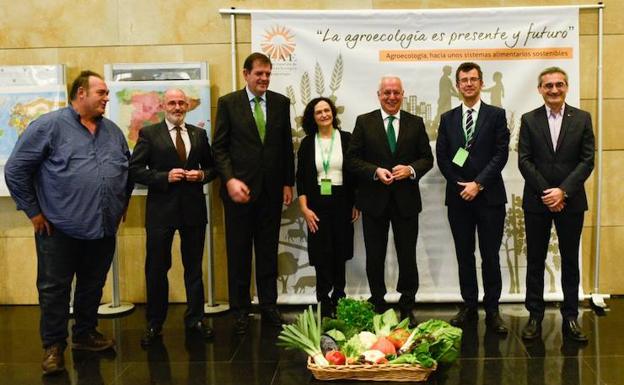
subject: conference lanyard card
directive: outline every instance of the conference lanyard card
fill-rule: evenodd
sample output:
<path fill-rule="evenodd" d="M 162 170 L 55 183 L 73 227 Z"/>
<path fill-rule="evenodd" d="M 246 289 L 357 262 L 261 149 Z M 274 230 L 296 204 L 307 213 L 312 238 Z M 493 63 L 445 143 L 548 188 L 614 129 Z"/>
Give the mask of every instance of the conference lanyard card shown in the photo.
<path fill-rule="evenodd" d="M 325 178 L 321 179 L 321 186 L 320 191 L 321 195 L 332 195 L 332 188 L 331 179 L 330 179 Z"/>
<path fill-rule="evenodd" d="M 463 166 L 468 157 L 469 153 L 465 148 L 460 147 L 454 157 L 452 161 L 452 162 L 460 167 L 464 167 Z"/>

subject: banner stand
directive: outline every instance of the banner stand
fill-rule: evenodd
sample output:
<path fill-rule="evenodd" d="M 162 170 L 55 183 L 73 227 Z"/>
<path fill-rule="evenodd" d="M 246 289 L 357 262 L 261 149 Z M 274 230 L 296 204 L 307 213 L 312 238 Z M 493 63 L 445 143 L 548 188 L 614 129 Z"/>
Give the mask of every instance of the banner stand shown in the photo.
<path fill-rule="evenodd" d="M 594 265 L 593 289 L 589 295 L 584 297 L 589 298 L 592 304 L 597 310 L 606 308 L 605 299 L 608 299 L 611 295 L 599 293 L 600 263 L 601 249 L 600 251 L 601 231 L 601 212 L 602 190 L 602 152 L 603 148 L 602 135 L 603 117 L 602 119 L 603 99 L 602 77 L 603 69 L 603 11 L 605 6 L 601 1 L 596 4 L 576 5 L 577 9 L 598 9 L 598 43 L 597 88 L 597 149 L 596 170 L 597 174 L 596 205 L 596 218 L 594 223 L 595 239 Z M 219 9 L 219 14 L 230 15 L 231 25 L 231 49 L 232 71 L 232 88 L 236 89 L 236 37 L 234 32 L 235 18 L 237 14 L 249 15 L 267 13 L 267 12 L 274 13 L 286 12 L 291 13 L 300 11 L 284 10 L 269 10 L 237 9 L 233 7 L 229 9 Z M 322 11 L 331 14 L 340 13 L 340 10 Z M 544 8 L 555 9 L 561 6 L 548 6 L 539 8 Z M 374 12 L 383 12 L 383 10 L 375 9 Z M 398 10 L 388 10 L 396 12 Z"/>
<path fill-rule="evenodd" d="M 112 302 L 110 303 L 100 305 L 98 309 L 98 314 L 106 316 L 121 315 L 133 310 L 135 306 L 134 304 L 120 301 L 119 271 L 118 249 L 116 245 L 113 257 L 112 268 Z"/>

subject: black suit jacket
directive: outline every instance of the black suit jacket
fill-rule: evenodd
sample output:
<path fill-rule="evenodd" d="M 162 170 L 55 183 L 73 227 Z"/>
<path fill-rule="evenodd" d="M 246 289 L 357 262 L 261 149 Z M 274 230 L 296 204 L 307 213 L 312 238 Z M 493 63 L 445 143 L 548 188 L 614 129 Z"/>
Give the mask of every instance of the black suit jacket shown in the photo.
<path fill-rule="evenodd" d="M 191 144 L 191 148 L 186 163 L 182 162 L 179 158 L 165 122 L 142 128 L 130 162 L 130 176 L 133 182 L 148 185 L 148 191 L 146 207 L 146 227 L 155 226 L 201 225 L 207 223 L 207 214 L 203 184 L 212 180 L 216 175 L 211 150 L 205 129 L 188 124 L 186 126 Z M 203 183 L 182 181 L 174 183 L 168 183 L 168 172 L 174 168 L 183 168 L 187 170 L 196 170 L 201 169 L 205 175 Z"/>
<path fill-rule="evenodd" d="M 482 100 L 476 123 L 473 143 L 469 151 L 469 155 L 462 167 L 455 165 L 452 161 L 459 148 L 465 147 L 466 142 L 462 122 L 462 105 L 441 114 L 436 145 L 436 156 L 439 169 L 447 181 L 446 189 L 445 204 L 451 206 L 457 206 L 466 204 L 459 194 L 464 188 L 456 183 L 475 181 L 484 187 L 473 202 L 478 204 L 493 205 L 505 204 L 507 200 L 505 188 L 501 173 L 508 159 L 510 135 L 508 128 L 504 109 L 486 104 Z"/>
<path fill-rule="evenodd" d="M 589 113 L 565 104 L 564 114 L 556 151 L 553 148 L 545 106 L 540 107 L 523 115 L 521 119 L 520 135 L 518 148 L 519 156 L 519 169 L 525 180 L 523 195 L 523 207 L 526 211 L 538 213 L 543 212 L 548 212 L 548 208 L 542 203 L 541 198 L 545 189 L 556 187 L 563 189 L 567 195 L 564 211 L 575 212 L 585 211 L 588 207 L 584 183 L 591 173 L 594 165 L 594 137 L 592 126 L 591 117 Z"/>
<path fill-rule="evenodd" d="M 270 91 L 266 91 L 266 127 L 264 144 L 260 139 L 246 91 L 242 89 L 220 97 L 218 101 L 216 120 L 216 127 L 213 148 L 217 170 L 222 179 L 221 193 L 224 200 L 230 200 L 225 185 L 230 178 L 237 178 L 246 183 L 251 192 L 251 199 L 255 200 L 264 189 L 271 199 L 283 199 L 283 186 L 294 186 L 294 159 L 290 119 L 290 100 L 283 95 Z"/>
<path fill-rule="evenodd" d="M 308 135 L 302 141 L 299 147 L 296 178 L 298 195 L 306 195 L 308 203 L 313 208 L 320 198 L 320 191 L 318 183 L 318 174 L 316 164 L 315 135 Z M 349 214 L 355 202 L 355 181 L 351 173 L 349 173 L 346 167 L 346 155 L 352 134 L 340 130 L 341 144 L 343 156 L 343 185 L 350 205 L 349 210 Z"/>
<path fill-rule="evenodd" d="M 433 165 L 433 158 L 428 138 L 422 118 L 400 110 L 399 131 L 395 155 L 390 150 L 382 117 L 381 110 L 375 110 L 357 117 L 347 156 L 347 162 L 348 170 L 358 177 L 358 192 L 356 206 L 365 213 L 375 216 L 381 215 L 386 208 L 390 199 L 394 199 L 403 216 L 415 216 L 421 211 L 422 206 L 419 188 L 419 180 Z M 412 166 L 416 176 L 415 180 L 409 178 L 394 182 L 388 186 L 379 181 L 374 179 L 376 169 L 380 167 L 390 170 L 395 166 L 400 164 Z"/>

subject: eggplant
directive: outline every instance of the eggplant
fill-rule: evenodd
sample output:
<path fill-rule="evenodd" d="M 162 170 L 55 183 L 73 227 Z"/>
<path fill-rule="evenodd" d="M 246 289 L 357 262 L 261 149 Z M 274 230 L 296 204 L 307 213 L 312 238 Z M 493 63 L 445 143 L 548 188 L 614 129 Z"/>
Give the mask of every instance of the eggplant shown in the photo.
<path fill-rule="evenodd" d="M 325 334 L 322 334 L 320 340 L 320 347 L 323 354 L 324 355 L 329 351 L 335 350 L 339 350 L 338 344 L 336 342 L 333 338 Z"/>

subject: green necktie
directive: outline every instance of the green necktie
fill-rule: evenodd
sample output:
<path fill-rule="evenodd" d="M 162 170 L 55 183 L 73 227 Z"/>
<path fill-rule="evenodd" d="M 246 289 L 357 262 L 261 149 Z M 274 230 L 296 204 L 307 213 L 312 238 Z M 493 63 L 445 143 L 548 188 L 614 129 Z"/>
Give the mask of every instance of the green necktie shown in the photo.
<path fill-rule="evenodd" d="M 264 142 L 266 129 L 266 125 L 264 113 L 261 107 L 261 98 L 256 96 L 254 99 L 254 118 L 258 131 L 261 141 Z"/>
<path fill-rule="evenodd" d="M 396 118 L 393 116 L 388 116 L 387 130 L 386 131 L 388 141 L 391 152 L 394 154 L 396 150 L 396 137 L 394 128 L 392 123 Z"/>

